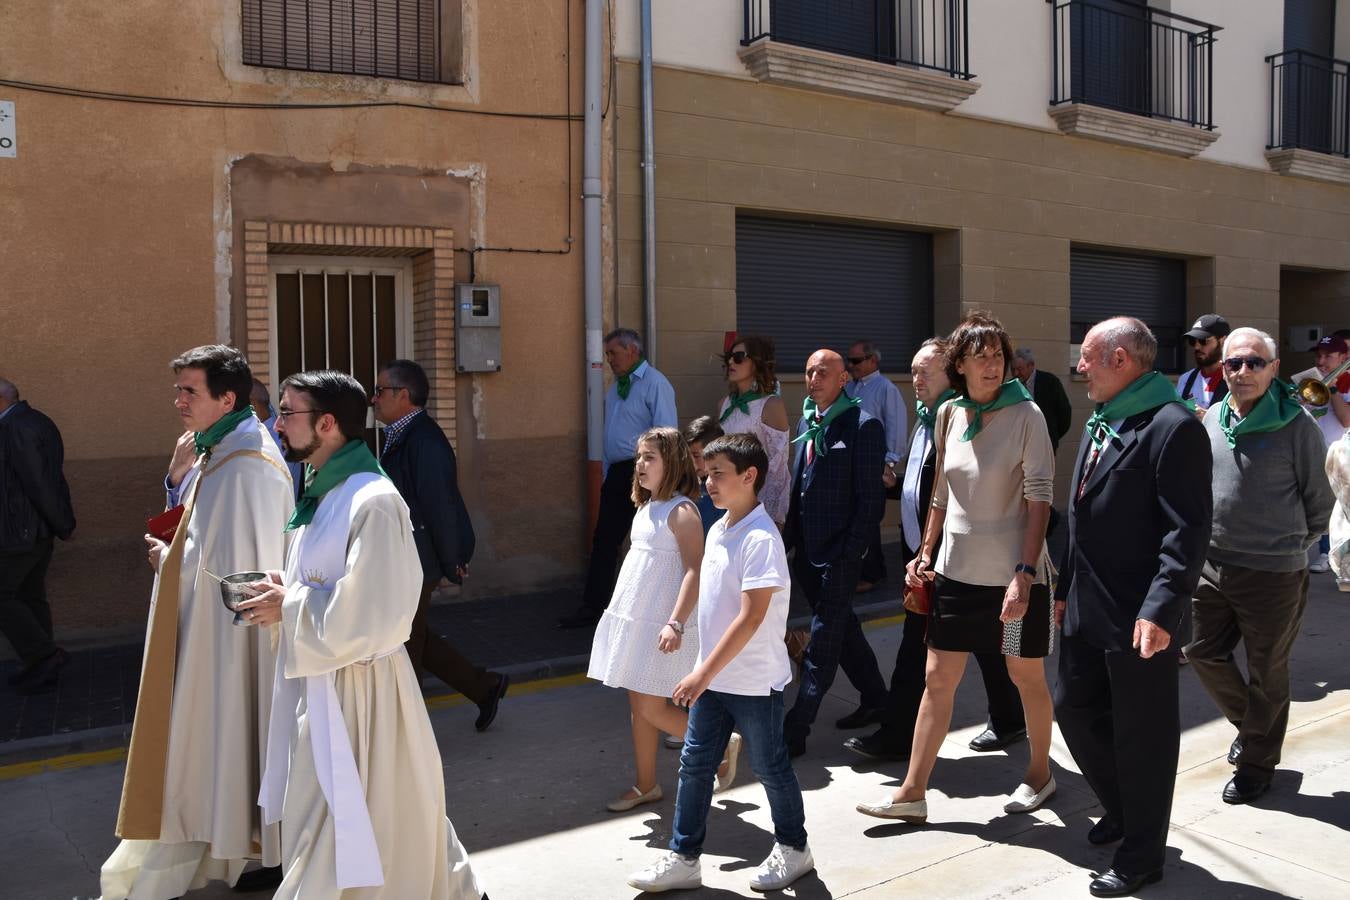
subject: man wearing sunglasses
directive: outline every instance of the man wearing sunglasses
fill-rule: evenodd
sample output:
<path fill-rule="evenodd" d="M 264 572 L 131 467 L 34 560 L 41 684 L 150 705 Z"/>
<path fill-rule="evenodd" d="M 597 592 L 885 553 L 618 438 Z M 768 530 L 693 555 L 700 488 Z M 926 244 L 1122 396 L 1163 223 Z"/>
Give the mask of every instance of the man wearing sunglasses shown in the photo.
<path fill-rule="evenodd" d="M 1227 387 L 1224 381 L 1221 354 L 1221 345 L 1232 329 L 1226 319 L 1216 314 L 1207 314 L 1199 318 L 1184 336 L 1192 351 L 1196 367 L 1182 374 L 1176 386 L 1181 399 L 1192 401 L 1201 417 L 1211 405 L 1223 399 L 1227 392 Z"/>
<path fill-rule="evenodd" d="M 1309 581 L 1305 552 L 1326 532 L 1335 500 L 1324 470 L 1325 447 L 1319 428 L 1294 399 L 1287 383 L 1279 382 L 1275 343 L 1270 336 L 1253 328 L 1238 328 L 1225 341 L 1223 365 L 1229 393 L 1221 406 L 1212 407 L 1204 422 L 1213 458 L 1213 525 L 1207 557 L 1193 602 L 1193 639 L 1185 649 L 1194 670 L 1224 716 L 1238 729 L 1227 756 L 1236 771 L 1221 793 L 1226 804 L 1250 803 L 1267 791 L 1281 752 L 1290 703 L 1289 656 L 1302 621 Z M 1245 677 L 1232 655 L 1239 641 L 1245 644 L 1247 671 Z"/>

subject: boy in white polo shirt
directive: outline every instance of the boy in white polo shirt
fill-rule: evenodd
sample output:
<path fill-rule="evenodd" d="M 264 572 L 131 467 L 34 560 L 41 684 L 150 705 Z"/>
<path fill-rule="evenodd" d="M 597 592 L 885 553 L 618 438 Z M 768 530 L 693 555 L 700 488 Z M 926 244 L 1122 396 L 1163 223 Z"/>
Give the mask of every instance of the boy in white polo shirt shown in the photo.
<path fill-rule="evenodd" d="M 767 793 L 775 834 L 775 847 L 752 876 L 750 888 L 758 891 L 781 890 L 814 868 L 804 825 L 804 810 L 800 788 L 788 757 L 782 731 L 784 714 L 782 692 L 792 676 L 783 638 L 787 621 L 790 583 L 784 545 L 777 528 L 756 496 L 764 483 L 768 460 L 762 444 L 751 434 L 733 434 L 714 439 L 702 449 L 707 474 L 706 489 L 716 506 L 727 511 L 709 530 L 701 569 L 698 614 L 700 648 L 697 666 L 673 690 L 673 701 L 690 709 L 681 766 L 670 852 L 628 880 L 632 887 L 653 892 L 701 887 L 700 862 L 716 773 L 733 729 L 749 739 L 751 765 Z"/>

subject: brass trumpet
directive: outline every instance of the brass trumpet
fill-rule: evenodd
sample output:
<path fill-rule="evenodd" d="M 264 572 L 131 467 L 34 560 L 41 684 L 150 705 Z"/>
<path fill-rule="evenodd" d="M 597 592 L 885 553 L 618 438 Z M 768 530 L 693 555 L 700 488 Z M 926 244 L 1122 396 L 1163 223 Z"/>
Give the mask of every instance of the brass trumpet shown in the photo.
<path fill-rule="evenodd" d="M 1322 379 L 1311 377 L 1303 379 L 1297 386 L 1296 395 L 1301 401 L 1313 407 L 1325 407 L 1331 400 L 1331 388 L 1340 376 L 1350 368 L 1350 358 L 1343 363 Z"/>

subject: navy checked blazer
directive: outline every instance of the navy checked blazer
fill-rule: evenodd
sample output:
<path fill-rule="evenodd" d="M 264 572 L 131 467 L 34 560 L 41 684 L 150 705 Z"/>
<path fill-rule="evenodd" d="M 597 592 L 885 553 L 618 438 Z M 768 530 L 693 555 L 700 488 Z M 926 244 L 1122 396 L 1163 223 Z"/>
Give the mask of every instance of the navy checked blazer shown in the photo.
<path fill-rule="evenodd" d="M 884 427 L 880 421 L 855 407 L 836 418 L 827 428 L 825 446 L 829 448 L 825 454 L 817 454 L 811 466 L 806 464 L 805 441 L 795 445 L 791 499 L 785 529 L 785 545 L 805 553 L 810 563 L 819 567 L 844 561 L 859 562 L 865 555 L 872 536 L 884 513 L 885 487 L 881 479 L 886 449 Z M 797 435 L 804 433 L 808 424 L 804 417 L 797 427 Z"/>

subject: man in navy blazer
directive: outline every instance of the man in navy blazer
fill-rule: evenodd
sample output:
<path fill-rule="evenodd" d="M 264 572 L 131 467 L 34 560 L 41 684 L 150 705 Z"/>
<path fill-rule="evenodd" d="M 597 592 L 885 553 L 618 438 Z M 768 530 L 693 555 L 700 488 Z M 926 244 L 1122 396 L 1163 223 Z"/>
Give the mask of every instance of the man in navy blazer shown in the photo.
<path fill-rule="evenodd" d="M 874 654 L 853 611 L 852 602 L 863 558 L 884 510 L 883 468 L 885 453 L 885 433 L 881 422 L 860 410 L 857 400 L 843 393 L 848 378 L 843 359 L 837 352 L 821 349 L 810 357 L 806 366 L 807 410 L 797 429 L 791 500 L 784 530 L 785 545 L 793 552 L 793 578 L 803 591 L 812 609 L 811 637 L 804 656 L 797 698 L 784 721 L 784 736 L 791 757 L 800 756 L 821 703 L 840 666 L 860 693 L 860 708 L 836 722 L 838 728 L 862 728 L 877 721 L 888 694 Z"/>
<path fill-rule="evenodd" d="M 1120 841 L 1110 869 L 1092 880 L 1089 893 L 1101 897 L 1126 896 L 1161 878 L 1179 750 L 1178 653 L 1190 633 L 1190 609 L 1208 548 L 1212 520 L 1211 450 L 1201 421 L 1164 389 L 1170 383 L 1152 370 L 1158 343 L 1145 324 L 1133 318 L 1114 318 L 1094 326 L 1082 344 L 1078 368 L 1101 415 L 1088 421 L 1099 441 L 1084 437 L 1074 470 L 1068 516 L 1069 536 L 1056 590 L 1056 612 L 1064 627 L 1054 708 L 1067 745 L 1105 811 L 1087 835 L 1098 846 Z"/>

